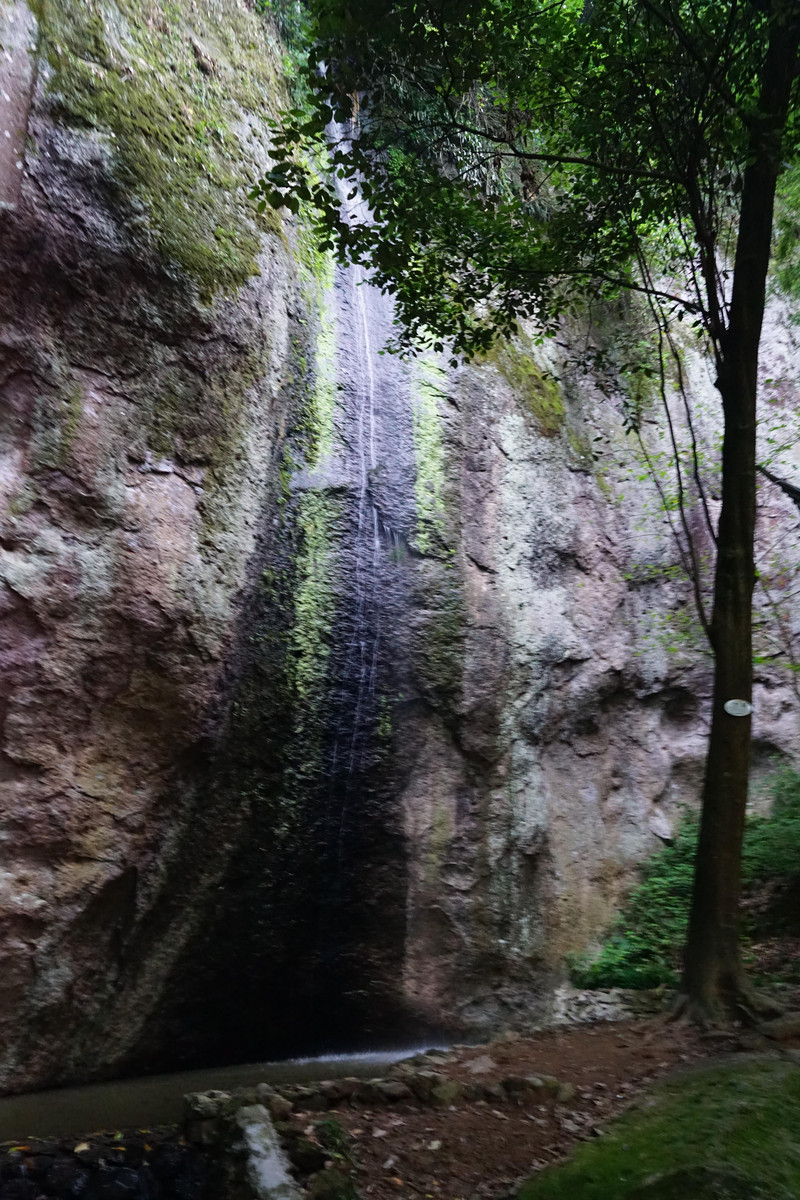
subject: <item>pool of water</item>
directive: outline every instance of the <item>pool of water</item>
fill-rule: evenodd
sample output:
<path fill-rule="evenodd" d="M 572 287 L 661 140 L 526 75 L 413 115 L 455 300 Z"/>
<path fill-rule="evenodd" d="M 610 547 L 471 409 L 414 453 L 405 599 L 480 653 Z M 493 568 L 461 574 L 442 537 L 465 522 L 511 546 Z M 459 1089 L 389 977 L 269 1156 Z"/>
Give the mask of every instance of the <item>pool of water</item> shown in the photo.
<path fill-rule="evenodd" d="M 433 1046 L 418 1046 L 394 1051 L 295 1059 L 279 1062 L 239 1065 L 117 1081 L 0 1098 L 0 1141 L 21 1140 L 30 1137 L 61 1137 L 88 1133 L 94 1131 L 132 1127 L 143 1128 L 177 1123 L 182 1119 L 183 1097 L 186 1093 L 215 1089 L 228 1090 L 256 1085 L 261 1082 L 276 1083 L 300 1082 L 351 1075 L 366 1078 L 381 1074 L 388 1065 Z"/>

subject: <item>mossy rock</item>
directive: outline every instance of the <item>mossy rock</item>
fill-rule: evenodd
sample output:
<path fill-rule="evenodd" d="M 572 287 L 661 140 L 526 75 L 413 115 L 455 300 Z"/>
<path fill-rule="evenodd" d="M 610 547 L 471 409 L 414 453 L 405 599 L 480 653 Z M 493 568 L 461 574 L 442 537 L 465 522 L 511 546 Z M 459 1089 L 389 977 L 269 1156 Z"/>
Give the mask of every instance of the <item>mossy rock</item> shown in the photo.
<path fill-rule="evenodd" d="M 245 145 L 248 113 L 268 115 L 266 105 L 279 105 L 283 90 L 278 77 L 279 51 L 264 19 L 233 5 L 193 5 L 184 0 L 30 0 L 39 24 L 40 52 L 49 66 L 46 89 L 54 119 L 64 127 L 87 131 L 100 138 L 108 153 L 113 205 L 126 214 L 126 225 L 150 242 L 159 258 L 191 276 L 205 301 L 219 290 L 233 292 L 255 272 L 261 232 L 281 228 L 273 212 L 260 217 L 246 194 L 253 181 L 253 148 Z"/>
<path fill-rule="evenodd" d="M 611 1124 L 602 1139 L 580 1147 L 571 1163 L 546 1171 L 528 1181 L 519 1191 L 519 1200 L 676 1200 L 755 1200 L 792 1200 L 800 1194 L 800 1067 L 784 1060 L 760 1059 L 689 1071 L 646 1092 L 636 1107 Z"/>
<path fill-rule="evenodd" d="M 546 437 L 556 437 L 563 429 L 566 413 L 560 387 L 556 379 L 539 366 L 529 349 L 523 343 L 509 341 L 502 344 L 489 356 L 514 390 L 515 395 L 525 411 L 534 421 L 540 434 Z"/>
<path fill-rule="evenodd" d="M 359 1194 L 349 1174 L 336 1168 L 320 1171 L 307 1182 L 307 1192 L 310 1200 L 359 1200 Z"/>

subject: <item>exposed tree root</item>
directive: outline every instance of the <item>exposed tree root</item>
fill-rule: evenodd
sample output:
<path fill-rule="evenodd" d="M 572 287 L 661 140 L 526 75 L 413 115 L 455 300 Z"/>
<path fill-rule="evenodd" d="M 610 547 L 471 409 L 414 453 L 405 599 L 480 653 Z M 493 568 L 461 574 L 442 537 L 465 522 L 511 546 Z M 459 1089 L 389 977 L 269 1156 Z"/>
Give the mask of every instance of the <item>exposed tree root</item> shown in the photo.
<path fill-rule="evenodd" d="M 734 994 L 726 998 L 718 997 L 714 1001 L 692 997 L 686 993 L 678 993 L 668 1019 L 672 1021 L 688 1022 L 703 1030 L 722 1030 L 744 1026 L 755 1028 L 765 1019 L 781 1017 L 785 1011 L 782 1005 L 770 997 L 765 995 L 748 982 L 743 981 Z"/>

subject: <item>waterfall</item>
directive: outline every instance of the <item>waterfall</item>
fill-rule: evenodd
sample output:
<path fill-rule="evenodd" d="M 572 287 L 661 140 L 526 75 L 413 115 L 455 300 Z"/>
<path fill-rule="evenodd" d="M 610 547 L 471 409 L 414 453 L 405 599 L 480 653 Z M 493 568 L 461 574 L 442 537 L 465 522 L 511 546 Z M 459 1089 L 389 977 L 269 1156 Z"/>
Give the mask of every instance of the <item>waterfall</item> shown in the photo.
<path fill-rule="evenodd" d="M 295 426 L 287 435 L 273 506 L 264 513 L 263 564 L 243 626 L 243 667 L 219 770 L 210 787 L 249 805 L 249 819 L 218 893 L 225 901 L 190 953 L 200 977 L 189 1005 L 175 1014 L 175 1029 L 206 1027 L 213 1030 L 214 1053 L 231 1061 L 380 1046 L 413 1035 L 401 1000 L 407 893 L 403 824 L 397 798 L 403 792 L 392 718 L 401 694 L 409 694 L 413 564 L 406 551 L 416 529 L 414 424 L 410 366 L 394 355 L 380 354 L 393 333 L 393 306 L 358 265 L 340 265 L 332 272 L 320 270 L 308 284 L 308 311 L 297 324 L 296 357 L 286 385 L 294 391 Z M 359 197 L 342 198 L 355 212 Z"/>
<path fill-rule="evenodd" d="M 328 672 L 327 719 L 329 730 L 317 802 L 320 809 L 318 867 L 325 894 L 314 936 L 319 939 L 319 993 L 330 1004 L 330 994 L 364 989 L 371 959 L 389 952 L 389 947 L 374 948 L 381 935 L 378 907 L 396 908 L 398 928 L 391 954 L 402 954 L 403 880 L 399 815 L 393 811 L 394 793 L 388 751 L 392 711 L 402 684 L 404 648 L 400 631 L 407 614 L 407 564 L 401 551 L 409 539 L 415 518 L 414 497 L 415 470 L 410 368 L 396 356 L 380 353 L 393 332 L 393 301 L 372 284 L 363 266 L 338 265 L 327 302 L 335 331 L 335 397 L 331 454 L 303 484 L 334 496 L 344 510 L 335 545 L 339 583 Z M 353 220 L 370 219 L 356 188 L 339 183 L 343 212 Z"/>

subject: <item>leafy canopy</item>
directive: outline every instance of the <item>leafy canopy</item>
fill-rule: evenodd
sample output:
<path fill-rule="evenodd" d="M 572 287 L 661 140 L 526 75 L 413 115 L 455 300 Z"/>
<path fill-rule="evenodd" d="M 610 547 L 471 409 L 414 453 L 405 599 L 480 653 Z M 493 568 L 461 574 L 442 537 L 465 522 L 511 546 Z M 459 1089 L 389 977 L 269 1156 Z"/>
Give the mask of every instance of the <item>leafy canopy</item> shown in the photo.
<path fill-rule="evenodd" d="M 759 121 L 758 87 L 771 25 L 796 18 L 797 0 L 450 0 L 439 5 L 421 0 L 310 0 L 312 41 L 304 72 L 308 99 L 288 113 L 275 140 L 275 166 L 258 184 L 262 202 L 312 210 L 324 246 L 372 268 L 377 283 L 395 295 L 402 342 L 441 345 L 449 337 L 455 351 L 471 355 L 513 329 L 519 316 L 534 316 L 546 332 L 585 295 L 613 295 L 622 287 L 644 291 L 668 316 L 689 314 L 717 353 L 726 328 L 729 287 L 724 264 L 731 258 L 744 170 Z M 326 147 L 333 173 L 317 175 L 308 169 L 308 146 Z M 783 143 L 773 153 L 787 156 L 795 147 L 797 120 L 793 110 Z M 358 187 L 371 211 L 368 219 L 345 200 Z"/>

